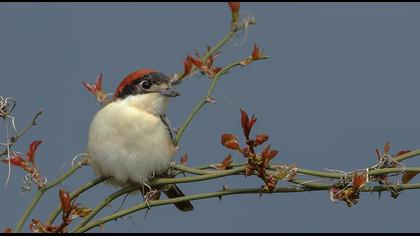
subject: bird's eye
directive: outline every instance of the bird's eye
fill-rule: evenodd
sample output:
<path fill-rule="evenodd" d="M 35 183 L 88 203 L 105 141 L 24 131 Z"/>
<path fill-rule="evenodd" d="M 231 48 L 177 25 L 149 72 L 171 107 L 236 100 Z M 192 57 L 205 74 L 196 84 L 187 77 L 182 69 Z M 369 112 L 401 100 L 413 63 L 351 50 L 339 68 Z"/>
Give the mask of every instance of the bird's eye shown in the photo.
<path fill-rule="evenodd" d="M 146 80 L 144 81 L 142 81 L 140 85 L 142 88 L 146 90 L 151 88 L 151 84 L 152 85 L 150 81 Z"/>

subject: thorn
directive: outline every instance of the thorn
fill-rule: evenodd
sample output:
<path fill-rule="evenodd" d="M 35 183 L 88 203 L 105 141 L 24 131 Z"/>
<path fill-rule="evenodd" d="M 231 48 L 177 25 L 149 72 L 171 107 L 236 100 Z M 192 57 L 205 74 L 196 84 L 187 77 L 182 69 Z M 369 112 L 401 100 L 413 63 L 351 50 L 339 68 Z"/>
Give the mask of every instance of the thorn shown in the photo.
<path fill-rule="evenodd" d="M 224 191 L 228 190 L 228 185 L 223 185 L 222 190 Z"/>
<path fill-rule="evenodd" d="M 176 136 L 177 132 L 178 134 L 179 128 L 172 128 Z"/>
<path fill-rule="evenodd" d="M 220 204 L 222 203 L 222 196 L 218 196 Z"/>
<path fill-rule="evenodd" d="M 144 216 L 144 218 L 145 220 L 148 214 L 150 209 L 150 208 L 151 207 L 147 208 Z"/>
<path fill-rule="evenodd" d="M 260 202 L 262 198 L 263 193 L 261 190 L 259 193 L 258 202 Z"/>
<path fill-rule="evenodd" d="M 206 98 L 206 103 L 213 103 L 217 104 L 218 102 L 215 100 L 213 99 L 215 98 L 209 97 Z"/>

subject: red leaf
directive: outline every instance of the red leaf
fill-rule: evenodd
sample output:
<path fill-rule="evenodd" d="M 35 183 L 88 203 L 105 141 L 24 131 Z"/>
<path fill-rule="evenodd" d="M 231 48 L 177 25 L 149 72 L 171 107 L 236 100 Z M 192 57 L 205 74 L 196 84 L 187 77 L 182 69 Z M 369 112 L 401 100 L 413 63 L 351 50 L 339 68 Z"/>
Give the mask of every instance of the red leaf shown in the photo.
<path fill-rule="evenodd" d="M 79 217 L 83 218 L 90 214 L 92 211 L 92 209 L 90 207 L 86 206 L 75 206 L 71 208 L 71 212 L 70 216 L 71 220 L 75 219 Z"/>
<path fill-rule="evenodd" d="M 184 154 L 181 158 L 180 163 L 181 165 L 185 165 L 187 163 L 188 159 L 188 158 L 187 154 Z"/>
<path fill-rule="evenodd" d="M 399 151 L 396 155 L 395 153 L 395 157 L 405 154 L 411 152 L 411 150 L 403 150 Z"/>
<path fill-rule="evenodd" d="M 407 183 L 419 173 L 412 172 L 408 172 L 406 173 L 402 176 L 402 183 L 405 184 Z"/>
<path fill-rule="evenodd" d="M 241 151 L 239 145 L 237 138 L 232 134 L 223 134 L 221 137 L 221 144 L 230 149 Z"/>
<path fill-rule="evenodd" d="M 280 151 L 276 150 L 271 150 L 269 154 L 268 155 L 268 160 L 270 160 L 274 158 L 278 153 Z"/>
<path fill-rule="evenodd" d="M 260 59 L 263 55 L 262 51 L 260 49 L 257 45 L 258 44 L 254 43 L 254 47 L 252 53 L 251 59 L 254 60 Z"/>
<path fill-rule="evenodd" d="M 34 164 L 35 160 L 35 154 L 38 147 L 42 142 L 41 140 L 37 140 L 33 141 L 30 145 L 29 149 L 28 149 L 26 158 L 27 160 L 28 161 Z"/>
<path fill-rule="evenodd" d="M 94 86 L 86 83 L 87 82 L 82 81 L 82 83 L 86 89 L 90 92 L 94 93 L 96 89 L 95 88 Z"/>
<path fill-rule="evenodd" d="M 269 161 L 273 159 L 278 153 L 278 150 L 270 150 L 271 145 L 269 145 L 261 152 L 261 156 L 263 160 L 264 166 L 267 167 L 269 163 Z"/>
<path fill-rule="evenodd" d="M 261 153 L 261 155 L 263 159 L 267 159 L 269 155 L 270 147 L 272 145 L 268 145 L 266 148 L 265 147 Z"/>
<path fill-rule="evenodd" d="M 102 86 L 102 74 L 99 74 L 95 82 L 95 85 L 88 84 L 83 81 L 82 82 L 82 83 L 87 90 L 94 95 L 99 103 L 103 104 L 107 102 L 108 102 L 107 97 L 107 95 L 105 91 L 103 91 Z"/>
<path fill-rule="evenodd" d="M 269 136 L 266 134 L 258 134 L 257 136 L 256 134 L 255 145 L 255 146 L 259 145 L 263 143 L 269 139 Z"/>
<path fill-rule="evenodd" d="M 247 146 L 242 149 L 241 150 L 241 151 L 243 155 L 243 156 L 247 158 L 252 156 L 253 154 L 250 149 L 249 146 Z"/>
<path fill-rule="evenodd" d="M 249 123 L 249 119 L 247 114 L 244 110 L 240 109 L 241 115 L 241 124 L 244 131 L 244 135 L 245 134 L 245 130 L 249 129 L 248 128 Z"/>
<path fill-rule="evenodd" d="M 190 73 L 192 69 L 193 64 L 192 63 L 191 56 L 188 55 L 184 62 L 184 75 L 186 75 Z"/>
<path fill-rule="evenodd" d="M 72 209 L 71 205 L 71 201 L 70 196 L 68 191 L 67 191 L 62 188 L 60 188 L 59 193 L 59 197 L 61 204 L 61 205 L 63 212 L 67 212 Z"/>
<path fill-rule="evenodd" d="M 390 147 L 390 143 L 388 142 L 386 142 L 384 146 L 384 155 L 388 153 L 389 153 Z"/>
<path fill-rule="evenodd" d="M 232 156 L 229 154 L 223 161 L 217 164 L 214 164 L 213 167 L 219 170 L 224 170 L 228 169 L 233 161 Z"/>
<path fill-rule="evenodd" d="M 249 129 L 249 133 L 250 131 L 256 122 L 257 120 L 254 116 L 254 114 L 251 118 L 251 120 L 250 120 L 248 125 Z"/>
<path fill-rule="evenodd" d="M 239 15 L 240 3 L 238 2 L 230 2 L 228 3 L 231 11 L 231 19 L 232 17 L 231 22 L 232 26 L 235 26 L 236 22 L 238 22 Z"/>
<path fill-rule="evenodd" d="M 240 7 L 240 2 L 228 2 L 228 4 L 230 8 L 232 13 L 237 13 L 239 11 Z"/>
<path fill-rule="evenodd" d="M 96 90 L 100 90 L 101 92 L 102 88 L 102 74 L 99 74 L 95 82 L 95 86 Z"/>
<path fill-rule="evenodd" d="M 213 74 L 216 74 L 222 70 L 222 68 L 220 67 L 215 67 L 217 68 L 213 68 L 212 71 Z"/>
<path fill-rule="evenodd" d="M 353 188 L 357 191 L 363 187 L 368 181 L 368 171 L 366 170 L 362 170 L 364 171 L 355 171 L 353 176 L 352 185 L 353 183 Z"/>
<path fill-rule="evenodd" d="M 10 157 L 10 162 L 11 164 L 19 167 L 26 168 L 28 167 L 27 164 L 22 158 L 19 154 L 13 153 L 14 156 Z M 7 164 L 9 163 L 9 158 L 4 158 L 6 159 L 2 159 L 1 161 Z"/>
<path fill-rule="evenodd" d="M 382 157 L 378 148 L 375 148 L 376 154 L 379 161 L 383 160 L 382 159 Z"/>
<path fill-rule="evenodd" d="M 8 227 L 6 227 L 3 231 L 3 233 L 12 233 L 12 228 Z"/>
<path fill-rule="evenodd" d="M 198 58 L 199 59 L 196 59 L 190 55 L 188 55 L 186 60 L 188 60 L 190 64 L 192 64 L 201 70 L 201 69 L 203 65 L 202 61 Z"/>
<path fill-rule="evenodd" d="M 37 219 L 32 219 L 32 221 L 29 226 L 31 232 L 36 233 L 48 233 L 53 232 L 58 228 L 56 227 L 46 225 L 39 220 Z"/>
<path fill-rule="evenodd" d="M 241 123 L 243 130 L 244 135 L 248 141 L 250 133 L 250 132 L 253 126 L 257 120 L 253 115 L 250 121 L 248 115 L 244 110 L 240 109 L 241 115 Z"/>

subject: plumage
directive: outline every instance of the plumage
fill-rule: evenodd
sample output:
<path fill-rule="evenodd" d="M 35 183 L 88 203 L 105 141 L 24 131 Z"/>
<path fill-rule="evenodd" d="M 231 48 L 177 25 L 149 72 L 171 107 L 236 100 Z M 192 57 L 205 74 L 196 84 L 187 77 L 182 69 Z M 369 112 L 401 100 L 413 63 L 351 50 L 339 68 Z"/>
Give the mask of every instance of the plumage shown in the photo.
<path fill-rule="evenodd" d="M 150 108 L 157 106 L 162 110 L 167 106 L 167 98 L 163 98 L 153 99 L 158 94 L 148 94 L 131 96 L 126 99 L 117 101 L 109 104 L 100 110 L 95 116 L 90 127 L 87 153 L 91 160 L 93 169 L 97 175 L 112 176 L 115 181 L 120 185 L 130 182 L 141 183 L 148 180 L 155 171 L 158 173 L 165 170 L 172 159 L 176 152 L 166 126 L 160 119 L 159 111 Z M 154 106 L 150 106 L 150 102 L 159 102 Z"/>
<path fill-rule="evenodd" d="M 96 113 L 90 125 L 88 138 L 87 153 L 95 175 L 111 177 L 108 183 L 115 186 L 125 186 L 133 183 L 142 184 L 150 179 L 155 175 L 163 174 L 169 167 L 177 150 L 173 142 L 170 125 L 165 113 L 171 93 L 165 93 L 171 86 L 162 78 L 163 74 L 153 70 L 142 70 L 133 73 L 126 77 L 119 85 L 112 101 Z M 162 190 L 169 197 L 185 196 L 175 185 L 167 185 Z M 153 90 L 143 91 L 140 82 L 147 80 L 155 80 Z M 188 202 L 175 204 L 180 210 L 187 211 L 192 210 L 192 205 Z"/>

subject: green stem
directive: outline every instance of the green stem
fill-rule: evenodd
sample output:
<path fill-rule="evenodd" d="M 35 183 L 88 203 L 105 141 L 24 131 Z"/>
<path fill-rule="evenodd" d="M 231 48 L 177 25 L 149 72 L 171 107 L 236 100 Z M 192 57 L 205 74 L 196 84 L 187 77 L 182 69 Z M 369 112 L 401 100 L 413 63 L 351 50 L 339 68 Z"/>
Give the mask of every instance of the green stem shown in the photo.
<path fill-rule="evenodd" d="M 159 200 L 151 201 L 147 204 L 152 207 L 171 204 L 179 202 L 188 201 L 218 197 L 220 197 L 228 195 L 254 193 L 269 193 L 271 192 L 264 191 L 260 188 L 245 188 L 241 189 L 228 189 L 220 191 L 200 194 L 191 195 L 187 196 L 168 199 Z M 72 232 L 79 233 L 85 232 L 91 229 L 100 225 L 108 222 L 122 217 L 137 211 L 144 209 L 148 207 L 145 203 L 141 203 L 136 206 L 118 212 L 92 222 L 91 223 L 79 228 L 77 228 Z M 273 193 L 297 192 L 308 191 L 306 190 L 296 189 L 295 187 L 285 187 L 281 188 L 277 188 Z"/>
<path fill-rule="evenodd" d="M 44 112 L 41 110 L 36 113 L 32 119 L 31 123 L 26 126 L 23 130 L 16 134 L 13 138 L 13 143 L 12 141 L 9 145 L 8 143 L 9 148 L 13 146 L 18 140 L 19 139 L 28 131 L 34 126 L 37 125 L 36 121 L 39 116 Z M 5 150 L 0 153 L 0 156 L 7 154 L 7 150 Z M 6 141 L 9 142 L 9 140 Z"/>
<path fill-rule="evenodd" d="M 211 171 L 203 170 L 199 168 L 193 168 L 178 164 L 177 163 L 174 167 L 174 169 L 178 170 L 181 173 L 187 173 L 199 175 L 203 175 L 210 174 L 216 171 Z"/>
<path fill-rule="evenodd" d="M 231 69 L 237 66 L 240 66 L 243 60 L 241 60 L 232 63 L 225 67 L 221 70 L 212 78 L 212 82 L 207 93 L 205 97 L 200 100 L 193 109 L 187 119 L 178 131 L 174 140 L 174 145 L 178 145 L 181 138 L 185 130 L 195 116 L 200 110 L 208 101 L 211 97 L 211 95 L 213 92 L 215 88 L 217 83 L 223 74 L 230 70 Z M 270 57 L 264 56 L 253 61 L 267 59 Z"/>
<path fill-rule="evenodd" d="M 50 189 L 59 184 L 74 173 L 82 166 L 82 165 L 81 161 L 61 176 L 52 182 L 48 184 L 43 188 L 40 188 L 30 203 L 22 216 L 19 221 L 14 231 L 15 232 L 19 233 L 21 230 L 23 225 L 45 192 Z"/>
<path fill-rule="evenodd" d="M 226 44 L 227 44 L 236 33 L 244 29 L 250 25 L 254 25 L 255 24 L 254 20 L 253 22 L 249 22 L 249 24 L 242 24 L 237 27 L 233 30 L 231 30 L 213 47 L 201 58 L 202 61 L 206 61 L 209 57 L 215 53 Z M 194 67 L 193 67 L 190 73 L 191 74 L 198 68 Z M 180 78 L 187 76 L 182 71 Z"/>
<path fill-rule="evenodd" d="M 21 230 L 23 225 L 28 217 L 39 201 L 43 195 L 44 194 L 44 190 L 39 190 L 35 195 L 20 219 L 16 227 L 15 228 L 14 232 L 19 233 L 20 233 Z"/>
<path fill-rule="evenodd" d="M 133 185 L 124 188 L 118 191 L 117 191 L 110 195 L 106 198 L 92 210 L 92 212 L 87 216 L 75 227 L 74 232 L 86 225 L 89 221 L 101 211 L 104 207 L 108 206 L 110 202 L 123 195 L 131 192 L 139 188 L 138 185 Z"/>
<path fill-rule="evenodd" d="M 72 200 L 82 193 L 104 181 L 109 178 L 103 177 L 99 177 L 85 184 L 80 187 L 70 195 L 70 199 Z M 62 210 L 61 205 L 59 205 L 53 212 L 50 216 L 48 220 L 47 219 L 46 224 L 52 224 L 56 218 Z"/>
<path fill-rule="evenodd" d="M 38 111 L 33 118 L 30 124 L 15 136 L 15 140 L 14 143 L 22 136 L 31 128 L 36 125 L 37 125 L 36 121 L 39 116 L 43 113 L 42 109 L 41 111 Z"/>
<path fill-rule="evenodd" d="M 318 185 L 314 188 L 307 188 L 285 187 L 277 188 L 272 192 L 264 191 L 260 188 L 227 189 L 220 191 L 207 193 L 191 195 L 182 197 L 167 199 L 152 201 L 148 202 L 148 206 L 144 203 L 141 203 L 136 206 L 123 210 L 94 221 L 80 228 L 74 230 L 75 233 L 82 233 L 87 231 L 100 225 L 133 213 L 146 208 L 149 207 L 154 207 L 164 205 L 173 204 L 178 202 L 199 200 L 200 199 L 205 199 L 224 196 L 228 195 L 241 194 L 249 194 L 256 193 L 260 194 L 265 193 L 289 193 L 298 192 L 317 191 L 329 189 L 331 185 L 322 184 L 324 185 Z M 360 190 L 364 192 L 381 191 L 386 191 L 389 189 L 385 186 L 368 186 Z M 409 184 L 395 185 L 393 186 L 401 190 L 414 189 L 420 189 L 420 183 L 415 184 Z"/>
<path fill-rule="evenodd" d="M 193 176 L 181 178 L 170 178 L 154 179 L 148 182 L 151 187 L 152 186 L 162 185 L 174 183 L 187 183 L 200 181 L 213 179 L 231 175 L 237 173 L 243 172 L 244 168 L 242 167 L 224 171 L 219 171 L 216 173 L 206 174 L 208 175 Z M 115 199 L 122 195 L 130 192 L 136 189 L 138 189 L 138 185 L 135 184 L 122 189 L 110 195 L 104 200 L 98 204 L 92 212 L 80 222 L 78 226 L 76 226 L 75 231 L 84 226 L 100 211 L 111 202 Z"/>
<path fill-rule="evenodd" d="M 385 174 L 394 173 L 411 172 L 419 173 L 420 171 L 420 167 L 409 167 L 405 168 L 390 168 L 378 169 L 369 171 L 369 175 L 374 176 Z"/>
<path fill-rule="evenodd" d="M 402 155 L 400 155 L 394 158 L 395 161 L 400 162 L 404 160 L 406 160 L 412 157 L 420 155 L 420 149 L 416 149 L 418 150 L 413 150 L 409 152 Z"/>
<path fill-rule="evenodd" d="M 217 171 L 215 171 L 215 173 L 204 174 L 206 175 L 191 176 L 180 178 L 169 178 L 153 179 L 148 183 L 152 186 L 180 183 L 187 183 L 201 181 L 219 178 L 243 172 L 245 168 L 245 166 L 241 167 L 235 168 L 229 170 Z"/>

